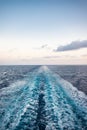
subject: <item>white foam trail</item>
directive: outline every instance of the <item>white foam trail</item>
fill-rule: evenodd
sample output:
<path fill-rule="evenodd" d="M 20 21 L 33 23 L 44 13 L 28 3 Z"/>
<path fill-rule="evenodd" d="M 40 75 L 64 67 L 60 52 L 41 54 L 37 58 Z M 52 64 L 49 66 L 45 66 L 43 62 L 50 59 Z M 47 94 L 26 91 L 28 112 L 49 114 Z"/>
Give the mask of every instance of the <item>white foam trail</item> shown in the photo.
<path fill-rule="evenodd" d="M 0 119 L 4 122 L 0 124 L 1 129 L 4 129 L 5 130 L 7 126 L 7 129 L 11 129 L 15 128 L 15 127 L 19 122 L 21 118 L 24 114 L 29 106 L 29 104 L 32 108 L 31 103 L 35 108 L 35 109 L 38 107 L 34 106 L 35 104 L 36 99 L 35 100 L 33 96 L 32 98 L 34 92 L 35 86 L 35 78 L 34 80 L 36 72 L 35 72 L 30 75 L 28 81 L 27 79 L 23 81 L 19 81 L 13 84 L 9 87 L 5 88 L 2 89 L 0 94 L 1 100 L 0 98 L 0 103 L 2 106 L 0 108 L 0 112 L 2 112 L 2 114 L 5 110 L 5 116 L 4 116 Z M 38 94 L 37 96 L 37 101 L 38 99 Z M 33 83 L 32 81 L 33 79 Z M 36 96 L 34 97 L 36 98 Z"/>
<path fill-rule="evenodd" d="M 68 82 L 64 80 L 58 75 L 55 74 L 49 70 L 46 66 L 43 66 L 31 73 L 27 78 L 22 81 L 19 81 L 6 88 L 1 89 L 0 96 L 0 111 L 1 115 L 0 122 L 0 129 L 3 130 L 21 130 L 19 129 L 27 130 L 25 129 L 34 130 L 39 130 L 39 126 L 44 124 L 44 126 L 45 130 L 65 130 L 63 129 L 72 130 L 86 130 L 87 120 L 87 97 L 84 93 L 79 91 L 72 85 Z M 42 115 L 40 117 L 39 113 L 40 114 Z"/>
<path fill-rule="evenodd" d="M 50 125 L 50 124 L 52 125 L 53 123 L 53 127 L 56 129 L 65 129 L 63 128 L 70 129 L 83 129 L 85 130 L 85 127 L 83 122 L 85 122 L 85 126 L 86 125 L 87 117 L 87 97 L 83 92 L 79 92 L 76 88 L 71 85 L 71 84 L 64 80 L 62 78 L 55 74 L 50 71 L 46 71 L 45 73 L 47 78 L 47 89 L 45 90 L 45 94 L 46 110 L 48 117 L 47 115 L 47 120 L 49 125 L 48 126 L 52 128 Z M 80 121 L 79 117 L 82 118 Z M 57 122 L 53 121 L 56 120 Z M 78 110 L 74 110 L 75 109 L 76 109 Z M 73 112 L 75 111 L 75 113 Z"/>

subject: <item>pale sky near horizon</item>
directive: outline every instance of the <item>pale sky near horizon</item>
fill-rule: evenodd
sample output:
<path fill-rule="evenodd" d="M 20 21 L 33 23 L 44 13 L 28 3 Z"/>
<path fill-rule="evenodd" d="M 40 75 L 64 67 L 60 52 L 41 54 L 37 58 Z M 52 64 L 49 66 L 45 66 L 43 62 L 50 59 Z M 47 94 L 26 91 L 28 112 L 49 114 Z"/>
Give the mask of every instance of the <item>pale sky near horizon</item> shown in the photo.
<path fill-rule="evenodd" d="M 60 64 L 87 64 L 87 46 L 83 48 L 82 46 L 77 49 L 73 49 L 66 51 L 54 51 L 59 47 L 63 45 L 63 46 L 67 46 L 67 45 L 77 41 L 83 45 L 85 40 L 87 45 L 87 1 L 85 0 L 0 0 L 0 65 L 7 64 Z"/>

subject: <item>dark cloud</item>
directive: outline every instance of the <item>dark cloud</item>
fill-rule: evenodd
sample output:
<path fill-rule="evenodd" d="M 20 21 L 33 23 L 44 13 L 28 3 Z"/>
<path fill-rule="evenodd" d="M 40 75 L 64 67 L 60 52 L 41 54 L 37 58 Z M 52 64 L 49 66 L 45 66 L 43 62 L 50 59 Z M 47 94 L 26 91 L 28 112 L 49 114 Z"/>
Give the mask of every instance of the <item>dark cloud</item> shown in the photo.
<path fill-rule="evenodd" d="M 63 46 L 59 46 L 55 51 L 65 51 L 74 50 L 82 48 L 86 48 L 87 46 L 87 40 L 83 40 L 85 41 L 74 41 L 67 45 Z"/>

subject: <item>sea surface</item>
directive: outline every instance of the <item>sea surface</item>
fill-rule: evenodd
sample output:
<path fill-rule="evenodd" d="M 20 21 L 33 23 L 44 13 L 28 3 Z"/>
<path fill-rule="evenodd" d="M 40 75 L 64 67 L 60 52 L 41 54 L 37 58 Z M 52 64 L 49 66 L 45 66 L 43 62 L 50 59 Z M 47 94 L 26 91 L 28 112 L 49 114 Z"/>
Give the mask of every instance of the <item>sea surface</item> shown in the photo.
<path fill-rule="evenodd" d="M 87 66 L 52 66 L 37 66 L 33 65 L 35 66 L 0 66 L 0 130 L 87 130 Z"/>

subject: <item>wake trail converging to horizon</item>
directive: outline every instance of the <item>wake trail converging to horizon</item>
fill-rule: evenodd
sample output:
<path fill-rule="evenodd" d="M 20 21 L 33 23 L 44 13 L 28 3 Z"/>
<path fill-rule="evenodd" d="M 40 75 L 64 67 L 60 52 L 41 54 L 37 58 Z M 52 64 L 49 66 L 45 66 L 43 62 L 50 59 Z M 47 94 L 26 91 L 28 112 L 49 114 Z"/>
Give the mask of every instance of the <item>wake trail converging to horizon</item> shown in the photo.
<path fill-rule="evenodd" d="M 16 82 L 10 86 L 6 88 L 2 88 L 0 94 L 0 130 L 87 130 L 87 97 L 84 93 L 79 91 L 73 86 L 68 82 L 63 79 L 58 75 L 54 73 L 49 69 L 45 66 L 41 66 L 40 68 L 36 69 L 29 74 L 28 77 L 21 81 Z"/>

